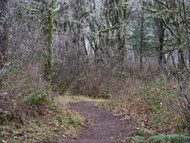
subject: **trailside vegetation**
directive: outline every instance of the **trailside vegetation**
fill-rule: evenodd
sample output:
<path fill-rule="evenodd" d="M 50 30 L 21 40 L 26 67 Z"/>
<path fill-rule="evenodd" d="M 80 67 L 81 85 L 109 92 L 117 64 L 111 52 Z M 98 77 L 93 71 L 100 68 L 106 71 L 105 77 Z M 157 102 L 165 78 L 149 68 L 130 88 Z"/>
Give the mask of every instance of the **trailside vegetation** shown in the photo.
<path fill-rule="evenodd" d="M 19 0 L 15 1 L 1 0 L 0 3 L 0 142 L 15 142 L 23 140 L 27 142 L 35 142 L 43 140 L 58 140 L 63 133 L 65 138 L 70 136 L 80 129 L 77 122 L 84 123 L 84 118 L 77 112 L 70 109 L 66 101 L 58 100 L 64 98 L 75 98 L 69 95 L 81 96 L 82 95 L 92 98 L 102 98 L 108 100 L 98 103 L 100 107 L 112 110 L 117 115 L 128 120 L 131 120 L 133 124 L 131 135 L 126 137 L 122 142 L 188 142 L 190 131 L 190 100 L 189 96 L 190 52 L 189 34 L 190 30 L 190 2 L 186 0 L 77 0 Z"/>

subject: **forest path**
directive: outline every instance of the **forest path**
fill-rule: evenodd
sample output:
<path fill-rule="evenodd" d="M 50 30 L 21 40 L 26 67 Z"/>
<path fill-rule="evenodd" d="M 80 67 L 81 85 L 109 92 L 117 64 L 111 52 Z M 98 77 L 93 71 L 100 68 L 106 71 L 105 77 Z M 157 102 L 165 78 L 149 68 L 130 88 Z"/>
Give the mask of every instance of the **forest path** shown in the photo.
<path fill-rule="evenodd" d="M 83 132 L 82 130 L 76 138 L 70 138 L 63 142 L 65 143 L 115 143 L 120 142 L 120 140 L 128 135 L 130 131 L 130 125 L 129 121 L 121 119 L 121 118 L 115 116 L 110 112 L 95 106 L 94 106 L 96 102 L 77 102 L 75 103 L 71 103 L 70 106 L 74 109 L 80 111 L 82 115 L 86 118 L 86 127 L 85 125 Z"/>

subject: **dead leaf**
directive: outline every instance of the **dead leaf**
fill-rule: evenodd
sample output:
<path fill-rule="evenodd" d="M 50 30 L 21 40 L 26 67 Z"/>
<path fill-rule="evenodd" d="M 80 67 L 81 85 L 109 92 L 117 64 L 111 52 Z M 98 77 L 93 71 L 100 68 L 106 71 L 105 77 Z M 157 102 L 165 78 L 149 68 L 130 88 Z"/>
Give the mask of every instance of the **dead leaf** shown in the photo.
<path fill-rule="evenodd" d="M 29 128 L 28 131 L 32 133 L 36 132 L 35 129 L 31 128 Z"/>
<path fill-rule="evenodd" d="M 18 131 L 14 131 L 16 132 L 12 132 L 17 135 L 22 135 L 23 133 Z"/>
<path fill-rule="evenodd" d="M 54 131 L 59 131 L 59 129 L 54 128 Z"/>
<path fill-rule="evenodd" d="M 67 138 L 67 136 L 63 135 L 61 135 L 65 138 Z"/>
<path fill-rule="evenodd" d="M 8 143 L 4 140 L 2 140 L 3 143 Z"/>
<path fill-rule="evenodd" d="M 12 137 L 15 139 L 18 139 L 18 137 L 16 136 Z"/>
<path fill-rule="evenodd" d="M 60 125 L 57 123 L 55 123 L 56 127 L 58 127 Z"/>
<path fill-rule="evenodd" d="M 0 132 L 4 135 L 7 135 L 10 134 L 6 131 L 5 131 Z"/>

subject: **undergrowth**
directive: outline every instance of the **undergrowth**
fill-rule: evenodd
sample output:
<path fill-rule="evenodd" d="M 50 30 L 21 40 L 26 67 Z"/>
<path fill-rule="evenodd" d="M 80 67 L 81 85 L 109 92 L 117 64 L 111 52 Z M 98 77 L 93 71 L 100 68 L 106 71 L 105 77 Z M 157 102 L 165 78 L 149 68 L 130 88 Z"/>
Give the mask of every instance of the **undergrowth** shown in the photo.
<path fill-rule="evenodd" d="M 149 137 L 146 141 L 147 142 L 149 142 L 154 143 L 163 141 L 170 142 L 175 141 L 177 142 L 188 143 L 190 142 L 190 138 L 189 134 L 169 134 L 165 135 L 161 134 L 162 135 L 157 135 Z"/>
<path fill-rule="evenodd" d="M 135 79 L 127 79 L 126 82 L 132 84 L 125 89 L 121 91 L 120 94 L 116 94 L 111 97 L 109 102 L 103 102 L 98 105 L 113 111 L 117 115 L 129 120 L 133 121 L 133 132 L 139 132 L 147 135 L 140 138 L 145 141 L 147 137 L 148 138 L 147 142 L 158 142 L 168 140 L 175 141 L 179 140 L 180 142 L 187 141 L 190 137 L 182 133 L 189 133 L 188 131 L 189 127 L 187 122 L 183 115 L 183 111 L 180 104 L 182 102 L 182 98 L 178 95 L 180 95 L 177 84 L 171 79 L 166 81 L 164 75 L 160 75 L 160 76 L 151 81 L 146 81 Z M 138 135 L 134 137 L 136 141 L 139 139 Z"/>
<path fill-rule="evenodd" d="M 76 134 L 78 130 L 83 129 L 80 125 L 84 123 L 84 119 L 79 112 L 70 109 L 65 101 L 57 102 L 60 95 L 56 93 L 51 91 L 51 88 L 54 88 L 54 86 L 49 86 L 43 76 L 42 72 L 38 66 L 31 63 L 24 64 L 19 62 L 2 70 L 1 75 L 1 80 L 0 105 L 0 142 L 35 142 L 45 140 L 62 140 L 66 138 Z"/>

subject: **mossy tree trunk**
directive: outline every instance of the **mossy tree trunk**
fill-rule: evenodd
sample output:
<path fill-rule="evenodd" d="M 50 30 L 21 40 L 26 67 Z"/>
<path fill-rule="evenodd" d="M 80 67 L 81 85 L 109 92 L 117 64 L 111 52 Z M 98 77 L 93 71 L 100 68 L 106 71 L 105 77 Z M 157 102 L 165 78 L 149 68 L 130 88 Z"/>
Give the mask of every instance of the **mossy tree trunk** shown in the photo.
<path fill-rule="evenodd" d="M 141 36 L 140 49 L 140 70 L 144 69 L 143 68 L 143 63 L 142 65 L 143 60 L 141 59 L 143 59 L 142 54 L 143 56 L 143 38 L 144 34 L 143 36 L 144 28 L 144 9 L 142 8 L 141 22 Z M 142 3 L 142 6 L 144 6 L 144 0 Z"/>
<path fill-rule="evenodd" d="M 0 0 L 0 68 L 1 70 L 3 66 L 3 62 L 4 63 L 8 61 L 8 29 L 7 18 L 8 14 L 7 5 L 7 0 Z"/>
<path fill-rule="evenodd" d="M 158 21 L 159 23 L 159 44 L 160 44 L 158 49 L 159 57 L 158 61 L 159 63 L 160 68 L 162 69 L 163 67 L 162 68 L 163 59 L 164 53 L 163 55 L 164 41 L 164 34 L 165 30 L 163 21 L 159 19 Z"/>
<path fill-rule="evenodd" d="M 54 25 L 53 27 L 54 21 L 54 17 L 53 13 L 59 10 L 60 9 L 60 5 L 55 9 L 54 10 L 56 0 L 52 0 L 51 3 L 50 8 L 45 12 L 44 13 L 42 9 L 32 9 L 28 8 L 21 4 L 20 4 L 24 9 L 34 12 L 47 14 L 46 17 L 41 19 L 43 22 L 47 17 L 48 21 L 48 31 L 47 46 L 47 50 L 45 66 L 45 74 L 48 80 L 50 86 L 51 84 L 52 68 L 52 61 L 53 53 L 52 48 L 53 44 L 52 40 L 53 42 L 53 37 Z"/>
<path fill-rule="evenodd" d="M 187 44 L 189 59 L 189 70 L 190 68 L 190 48 L 189 35 L 189 29 L 190 29 L 187 22 L 187 14 L 186 9 L 185 0 L 182 1 L 183 9 L 184 18 L 186 31 L 187 36 L 186 34 L 187 40 Z"/>
<path fill-rule="evenodd" d="M 48 49 L 47 60 L 47 77 L 49 81 L 50 86 L 51 85 L 51 81 L 52 67 L 52 58 L 53 54 L 52 50 L 53 42 L 52 44 L 53 32 L 54 28 L 53 25 L 54 21 L 53 12 L 55 4 L 55 0 L 52 0 L 51 7 L 48 13 L 48 22 L 49 26 L 48 31 L 48 44 L 47 49 L 48 47 L 47 51 Z"/>
<path fill-rule="evenodd" d="M 182 45 L 182 35 L 180 31 L 178 29 L 180 27 L 177 26 L 178 36 L 178 40 L 177 38 L 178 42 L 178 52 L 180 57 L 178 57 L 179 61 L 179 66 L 181 67 L 179 67 L 181 70 L 182 72 L 185 68 L 185 61 L 184 57 L 185 59 L 184 52 L 184 47 Z"/>

